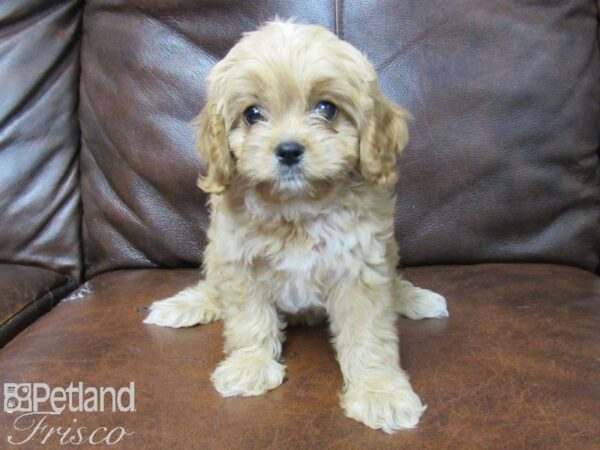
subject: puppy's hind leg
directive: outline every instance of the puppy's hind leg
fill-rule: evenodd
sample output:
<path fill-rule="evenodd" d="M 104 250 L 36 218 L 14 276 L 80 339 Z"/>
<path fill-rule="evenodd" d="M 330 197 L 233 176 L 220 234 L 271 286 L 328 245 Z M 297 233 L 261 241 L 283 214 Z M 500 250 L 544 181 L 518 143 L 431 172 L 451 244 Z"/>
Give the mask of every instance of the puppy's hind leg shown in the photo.
<path fill-rule="evenodd" d="M 439 294 L 429 290 L 417 287 L 398 276 L 396 283 L 396 289 L 395 312 L 411 319 L 417 320 L 427 318 L 440 318 L 449 316 L 445 298 Z"/>
<path fill-rule="evenodd" d="M 221 308 L 218 302 L 216 290 L 205 281 L 201 281 L 196 285 L 185 289 L 171 297 L 164 300 L 154 302 L 150 307 L 150 314 L 145 318 L 144 323 L 176 328 L 193 326 L 199 324 L 206 324 L 222 318 Z"/>

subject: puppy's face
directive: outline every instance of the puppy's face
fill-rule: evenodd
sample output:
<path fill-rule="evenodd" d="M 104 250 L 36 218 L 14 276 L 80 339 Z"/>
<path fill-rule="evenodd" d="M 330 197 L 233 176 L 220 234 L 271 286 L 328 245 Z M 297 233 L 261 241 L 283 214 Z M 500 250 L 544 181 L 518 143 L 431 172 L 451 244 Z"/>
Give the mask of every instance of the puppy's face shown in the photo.
<path fill-rule="evenodd" d="M 207 165 L 207 175 L 200 179 L 200 187 L 209 193 L 223 193 L 234 177 L 242 177 L 247 185 L 267 191 L 273 196 L 314 196 L 335 183 L 342 183 L 354 174 L 360 173 L 367 182 L 388 187 L 396 182 L 394 165 L 397 153 L 404 147 L 407 139 L 404 111 L 387 101 L 379 91 L 375 72 L 364 56 L 352 46 L 321 27 L 286 23 L 271 23 L 255 32 L 248 33 L 211 72 L 208 78 L 208 102 L 198 119 L 198 150 Z"/>

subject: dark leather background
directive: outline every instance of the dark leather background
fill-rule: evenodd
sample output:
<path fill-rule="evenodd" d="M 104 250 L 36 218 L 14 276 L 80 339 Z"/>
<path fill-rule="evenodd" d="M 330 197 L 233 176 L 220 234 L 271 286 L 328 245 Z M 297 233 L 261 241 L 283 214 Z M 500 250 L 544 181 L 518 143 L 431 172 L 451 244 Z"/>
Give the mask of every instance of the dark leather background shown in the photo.
<path fill-rule="evenodd" d="M 276 14 L 327 26 L 368 54 L 379 71 L 384 92 L 413 112 L 412 140 L 398 167 L 402 178 L 398 187 L 397 232 L 405 265 L 497 261 L 540 261 L 570 264 L 593 270 L 598 264 L 600 240 L 600 175 L 598 159 L 600 76 L 597 33 L 597 7 L 593 1 L 543 2 L 502 1 L 434 2 L 391 1 L 297 2 L 119 1 L 96 0 L 87 3 L 84 20 L 81 97 L 84 238 L 87 275 L 124 267 L 199 265 L 207 221 L 205 198 L 194 185 L 200 165 L 194 155 L 192 133 L 187 123 L 203 107 L 203 79 L 210 68 L 244 32 Z"/>
<path fill-rule="evenodd" d="M 122 267 L 177 266 L 198 265 L 201 259 L 207 223 L 206 198 L 195 185 L 201 165 L 196 156 L 189 122 L 203 107 L 204 78 L 209 70 L 241 36 L 242 31 L 252 29 L 260 22 L 277 15 L 284 17 L 293 15 L 331 28 L 335 22 L 333 4 L 329 2 L 294 2 L 168 1 L 92 1 L 85 8 L 82 60 L 81 106 L 82 142 L 82 192 L 84 204 L 84 235 L 87 275 Z"/>
<path fill-rule="evenodd" d="M 80 21 L 82 1 L 74 0 L 56 2 L 40 0 L 10 0 L 0 2 L 0 262 L 36 266 L 65 274 L 75 280 L 79 277 L 81 263 L 79 170 L 78 166 L 79 128 L 77 114 L 79 73 Z"/>
<path fill-rule="evenodd" d="M 599 263 L 600 239 L 600 166 L 598 156 L 600 128 L 600 71 L 597 35 L 597 7 L 589 0 L 551 1 L 449 1 L 418 2 L 388 0 L 373 2 L 344 2 L 342 36 L 367 53 L 377 68 L 385 91 L 413 113 L 412 139 L 404 159 L 400 161 L 399 206 L 395 217 L 405 265 L 421 264 L 493 261 L 540 261 L 566 263 L 592 269 Z"/>

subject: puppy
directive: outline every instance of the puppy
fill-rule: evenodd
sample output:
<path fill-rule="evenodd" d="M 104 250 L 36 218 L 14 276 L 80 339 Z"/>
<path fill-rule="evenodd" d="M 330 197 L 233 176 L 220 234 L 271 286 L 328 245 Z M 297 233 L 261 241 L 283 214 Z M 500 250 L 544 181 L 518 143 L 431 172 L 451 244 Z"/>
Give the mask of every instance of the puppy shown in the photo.
<path fill-rule="evenodd" d="M 430 291 L 414 287 L 397 275 L 398 251 L 394 236 L 394 193 L 396 158 L 407 142 L 406 112 L 386 99 L 379 89 L 375 69 L 359 51 L 320 26 L 274 22 L 246 35 L 208 74 L 208 101 L 196 121 L 198 152 L 206 166 L 206 174 L 199 178 L 198 186 L 210 195 L 211 221 L 203 263 L 204 280 L 168 299 L 154 303 L 144 322 L 172 327 L 185 327 L 224 319 L 225 357 L 210 377 L 217 391 L 224 396 L 255 396 L 280 386 L 286 370 L 280 360 L 286 322 L 291 316 L 313 324 L 327 317 L 344 382 L 340 403 L 346 415 L 369 426 L 390 433 L 397 429 L 414 427 L 425 408 L 400 367 L 396 320 L 399 313 L 414 319 L 447 316 L 445 298 Z"/>

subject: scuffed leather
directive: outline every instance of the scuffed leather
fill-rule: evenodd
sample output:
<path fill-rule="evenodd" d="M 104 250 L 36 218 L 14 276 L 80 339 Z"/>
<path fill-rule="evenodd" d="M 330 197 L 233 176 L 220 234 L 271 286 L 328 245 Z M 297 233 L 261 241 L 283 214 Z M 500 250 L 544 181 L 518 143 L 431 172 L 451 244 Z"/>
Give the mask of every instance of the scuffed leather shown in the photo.
<path fill-rule="evenodd" d="M 428 407 L 417 429 L 389 436 L 346 418 L 339 407 L 338 393 L 343 381 L 325 328 L 297 328 L 289 330 L 283 353 L 288 379 L 281 387 L 261 397 L 226 399 L 217 395 L 208 377 L 222 357 L 222 322 L 186 329 L 169 329 L 143 324 L 138 308 L 174 293 L 198 279 L 197 270 L 140 270 L 118 271 L 97 276 L 87 283 L 85 295 L 62 303 L 15 338 L 0 354 L 0 380 L 44 382 L 56 387 L 84 381 L 89 386 L 125 386 L 135 381 L 136 411 L 132 413 L 68 413 L 49 418 L 47 426 L 71 426 L 75 417 L 79 427 L 123 427 L 136 433 L 123 441 L 122 448 L 224 448 L 294 448 L 369 449 L 375 448 L 584 449 L 600 448 L 600 417 L 597 413 L 600 402 L 598 359 L 600 352 L 600 278 L 584 270 L 554 265 L 511 264 L 414 268 L 405 271 L 406 279 L 447 296 L 450 318 L 419 321 L 399 320 L 402 366 L 411 374 L 411 383 Z M 0 413 L 0 433 L 16 435 L 12 427 L 14 415 Z"/>
<path fill-rule="evenodd" d="M 79 171 L 78 166 L 79 128 L 77 115 L 82 1 L 68 0 L 57 2 L 38 0 L 0 1 L 0 262 L 6 263 L 32 265 L 62 273 L 74 279 L 79 277 L 81 268 Z"/>

